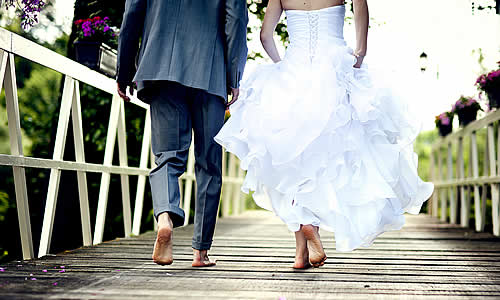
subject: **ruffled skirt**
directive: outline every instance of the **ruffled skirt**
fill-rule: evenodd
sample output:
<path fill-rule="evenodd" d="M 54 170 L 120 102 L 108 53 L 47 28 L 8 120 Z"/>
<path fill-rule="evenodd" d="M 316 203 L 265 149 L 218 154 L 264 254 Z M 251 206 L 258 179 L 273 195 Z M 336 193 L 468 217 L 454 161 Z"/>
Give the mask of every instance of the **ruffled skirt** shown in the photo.
<path fill-rule="evenodd" d="M 332 45 L 325 53 L 309 62 L 309 57 L 300 56 L 291 49 L 280 63 L 268 65 L 261 65 L 241 82 L 240 97 L 230 108 L 231 117 L 214 139 L 241 160 L 241 167 L 247 171 L 242 190 L 247 193 L 254 190 L 253 197 L 259 207 L 273 211 L 286 223 L 291 231 L 298 231 L 301 224 L 312 224 L 335 233 L 336 249 L 340 251 L 350 251 L 361 246 L 369 246 L 378 235 L 389 230 L 399 230 L 404 224 L 404 212 L 418 214 L 424 201 L 433 193 L 433 184 L 421 181 L 417 173 L 418 156 L 413 152 L 413 144 L 420 130 L 420 125 L 410 113 L 404 101 L 394 95 L 391 89 L 374 82 L 374 77 L 367 68 L 356 69 L 352 67 L 356 62 L 351 49 L 344 45 Z"/>

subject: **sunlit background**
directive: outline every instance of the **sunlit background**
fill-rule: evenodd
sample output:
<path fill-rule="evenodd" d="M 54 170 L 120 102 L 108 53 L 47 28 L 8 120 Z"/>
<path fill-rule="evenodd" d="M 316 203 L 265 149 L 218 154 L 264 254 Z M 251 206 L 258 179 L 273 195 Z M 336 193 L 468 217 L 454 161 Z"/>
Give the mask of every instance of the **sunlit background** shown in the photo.
<path fill-rule="evenodd" d="M 462 95 L 478 98 L 478 91 L 474 84 L 479 75 L 497 68 L 500 60 L 500 17 L 495 10 L 495 0 L 438 0 L 368 0 L 371 26 L 369 34 L 368 53 L 365 61 L 369 68 L 389 76 L 391 86 L 397 89 L 409 104 L 416 118 L 421 121 L 423 130 L 414 146 L 419 158 L 419 175 L 425 180 L 430 180 L 430 161 L 431 145 L 438 137 L 434 122 L 436 115 L 450 110 L 453 103 Z M 16 62 L 18 90 L 24 151 L 25 156 L 51 158 L 61 95 L 62 74 L 17 57 Z M 14 10 L 0 9 L 0 26 L 19 34 L 63 55 L 71 57 L 70 52 L 76 35 L 71 33 L 74 16 L 75 0 L 55 0 L 42 13 L 39 24 L 25 32 L 20 28 L 19 19 Z M 110 95 L 81 84 L 83 123 L 85 135 L 85 153 L 87 162 L 102 163 L 106 134 L 105 120 L 109 117 Z M 260 43 L 259 34 L 263 9 L 262 0 L 247 0 L 250 12 L 249 58 L 246 75 L 258 64 L 271 63 Z M 41 224 L 48 178 L 48 170 L 27 168 L 30 190 L 29 198 L 33 224 Z M 0 182 L 0 226 L 17 226 L 11 167 L 2 166 L 0 170 L 0 177 L 7 178 Z M 144 118 L 142 111 L 134 111 L 134 106 L 126 106 L 128 141 L 130 149 L 141 144 Z M 15 259 L 20 252 L 17 231 L 13 231 L 9 236 L 0 241 L 0 261 Z M 90 6 L 97 3 L 103 14 L 112 13 L 112 24 L 119 26 L 121 10 L 117 9 L 118 4 L 114 2 L 111 8 L 107 10 L 101 7 L 109 5 L 104 1 L 87 2 L 79 0 L 80 10 L 75 19 L 91 17 L 82 6 Z M 0 92 L 0 154 L 10 154 L 4 94 Z M 120 203 L 110 203 L 110 209 L 116 209 L 109 216 L 116 216 L 106 228 L 105 239 L 111 239 L 122 235 Z M 356 47 L 351 8 L 347 5 L 345 37 L 351 47 Z M 69 180 L 60 186 L 66 197 L 78 199 L 76 182 Z M 286 28 L 280 24 L 275 39 L 281 54 L 285 53 L 286 41 Z M 89 173 L 89 191 L 97 196 L 100 177 Z M 79 221 L 78 215 L 58 215 L 59 221 L 66 226 Z M 66 249 L 80 246 L 80 238 L 75 238 L 69 245 L 67 240 L 59 245 L 53 245 L 54 249 Z M 63 201 L 65 211 L 78 212 L 77 201 Z M 128 158 L 130 165 L 138 165 L 138 149 L 131 149 Z M 144 208 L 150 212 L 144 215 L 145 228 L 152 228 L 151 207 Z M 112 181 L 110 193 L 121 193 L 117 176 Z M 487 110 L 485 99 L 480 102 L 485 112 L 479 112 L 478 118 L 483 117 Z M 54 235 L 65 236 L 53 240 L 60 241 L 66 239 L 65 233 L 56 231 Z M 95 197 L 90 200 L 92 215 L 96 208 Z M 484 137 L 479 142 L 479 150 L 485 150 Z M 150 195 L 148 190 L 145 204 L 150 205 Z M 39 231 L 34 231 L 34 241 L 38 240 Z M 120 201 L 119 197 L 112 197 L 109 201 Z M 281 20 L 286 23 L 284 14 Z"/>
<path fill-rule="evenodd" d="M 482 1 L 462 0 L 442 0 L 438 1 L 426 0 L 417 1 L 409 0 L 369 0 L 371 27 L 369 35 L 369 50 L 366 62 L 369 66 L 388 68 L 406 76 L 395 76 L 401 83 L 395 81 L 394 85 L 412 85 L 418 93 L 412 92 L 407 97 L 414 97 L 411 101 L 419 103 L 415 112 L 422 121 L 424 130 L 434 129 L 434 116 L 450 108 L 451 104 L 461 95 L 472 96 L 477 95 L 477 91 L 473 84 L 479 74 L 495 67 L 500 54 L 500 16 L 496 14 L 494 9 L 486 10 L 473 9 L 473 7 L 488 6 L 495 1 L 487 0 Z M 39 26 L 33 29 L 41 40 L 52 41 L 63 31 L 70 34 L 74 0 L 55 0 L 55 22 L 45 23 L 42 30 Z M 249 70 L 256 63 L 270 63 L 258 39 L 258 31 L 254 30 L 250 37 L 249 47 L 250 51 L 262 53 L 264 57 L 249 62 Z M 354 47 L 354 34 L 352 24 L 346 24 L 345 39 Z M 261 23 L 254 14 L 250 14 L 250 26 L 258 29 Z M 281 53 L 285 52 L 283 44 L 276 38 Z M 426 61 L 420 57 L 423 52 L 428 56 Z"/>

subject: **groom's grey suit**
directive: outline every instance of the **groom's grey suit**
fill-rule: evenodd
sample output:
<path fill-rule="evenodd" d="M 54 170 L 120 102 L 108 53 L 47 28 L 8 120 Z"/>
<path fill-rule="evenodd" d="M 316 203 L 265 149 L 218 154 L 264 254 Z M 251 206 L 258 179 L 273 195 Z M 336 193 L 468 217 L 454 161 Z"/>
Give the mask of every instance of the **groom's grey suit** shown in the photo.
<path fill-rule="evenodd" d="M 247 56 L 246 29 L 248 20 L 246 0 L 127 0 L 119 40 L 117 75 L 118 83 L 126 85 L 137 82 L 139 98 L 150 104 L 152 123 L 152 147 L 157 166 L 150 174 L 150 179 L 155 217 L 164 212 L 168 212 L 175 226 L 183 225 L 184 211 L 179 207 L 180 199 L 178 177 L 185 171 L 192 131 L 194 132 L 197 190 L 195 209 L 195 226 L 192 247 L 199 250 L 209 249 L 211 245 L 219 202 L 222 179 L 221 169 L 222 155 L 221 148 L 213 139 L 223 125 L 225 107 L 228 91 L 239 86 Z"/>

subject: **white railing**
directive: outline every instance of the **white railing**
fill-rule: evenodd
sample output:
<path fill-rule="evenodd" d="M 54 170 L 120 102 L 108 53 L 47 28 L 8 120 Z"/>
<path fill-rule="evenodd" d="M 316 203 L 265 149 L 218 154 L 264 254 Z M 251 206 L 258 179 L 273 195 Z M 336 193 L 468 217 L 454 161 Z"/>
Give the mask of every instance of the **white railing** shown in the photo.
<path fill-rule="evenodd" d="M 484 231 L 486 220 L 486 212 L 488 191 L 491 191 L 492 226 L 494 235 L 500 236 L 500 225 L 499 221 L 500 213 L 499 197 L 500 181 L 500 133 L 498 120 L 500 120 L 500 109 L 489 113 L 483 118 L 475 121 L 443 138 L 439 139 L 432 147 L 431 154 L 430 174 L 435 186 L 435 190 L 428 207 L 430 213 L 434 216 L 440 216 L 441 220 L 456 224 L 459 212 L 461 226 L 468 227 L 470 218 L 472 197 L 474 205 L 475 231 Z M 478 140 L 484 136 L 485 146 L 483 152 L 479 154 Z M 480 176 L 480 157 L 482 161 L 482 176 Z M 442 168 L 446 163 L 446 169 Z"/>
<path fill-rule="evenodd" d="M 149 172 L 148 161 L 154 167 L 154 159 L 150 149 L 151 131 L 151 122 L 148 105 L 131 95 L 132 103 L 145 109 L 145 123 L 139 167 L 128 167 L 126 141 L 126 118 L 123 100 L 117 96 L 115 81 L 80 64 L 4 29 L 0 27 L 0 92 L 3 84 L 5 91 L 11 155 L 0 154 L 0 165 L 12 166 L 23 256 L 24 260 L 35 257 L 33 248 L 27 190 L 25 168 L 42 168 L 51 169 L 39 249 L 37 257 L 41 257 L 49 253 L 60 179 L 62 170 L 69 170 L 77 172 L 83 242 L 84 246 L 102 243 L 111 174 L 120 174 L 125 235 L 139 234 L 143 207 L 146 178 Z M 52 160 L 24 156 L 21 137 L 20 119 L 14 59 L 16 55 L 27 59 L 63 74 L 65 78 L 55 143 Z M 85 163 L 79 82 L 84 83 L 112 95 L 112 101 L 105 148 L 104 160 L 102 164 Z M 239 163 L 236 157 L 224 154 L 223 174 L 222 215 L 236 214 L 244 210 L 244 198 L 240 193 L 244 172 L 236 170 Z M 181 204 L 186 214 L 185 226 L 188 222 L 193 185 L 195 181 L 194 170 L 194 152 L 191 146 L 188 162 L 187 171 L 180 177 L 181 195 Z M 86 172 L 102 173 L 93 240 L 92 238 Z M 64 161 L 63 158 L 70 115 L 72 120 L 76 161 Z M 134 210 L 132 219 L 129 179 L 131 175 L 138 176 Z M 112 165 L 115 143 L 118 136 L 119 166 Z"/>

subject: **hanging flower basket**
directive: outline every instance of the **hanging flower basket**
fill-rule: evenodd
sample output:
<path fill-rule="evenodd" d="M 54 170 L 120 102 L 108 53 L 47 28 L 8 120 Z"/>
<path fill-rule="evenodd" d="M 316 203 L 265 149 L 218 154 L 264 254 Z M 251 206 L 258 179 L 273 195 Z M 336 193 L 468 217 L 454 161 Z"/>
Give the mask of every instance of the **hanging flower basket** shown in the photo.
<path fill-rule="evenodd" d="M 116 43 L 116 35 L 114 31 L 107 23 L 109 19 L 108 17 L 102 18 L 97 16 L 91 19 L 82 19 L 75 21 L 76 31 L 78 37 L 74 42 L 76 58 L 78 62 L 92 69 L 105 74 L 111 77 L 115 77 L 116 73 L 116 69 L 117 55 L 116 51 L 106 44 L 107 42 Z"/>
<path fill-rule="evenodd" d="M 483 74 L 477 79 L 475 84 L 480 91 L 486 93 L 488 97 L 489 108 L 491 109 L 500 107 L 500 69 L 494 70 L 488 73 Z M 499 63 L 500 66 L 500 62 Z"/>
<path fill-rule="evenodd" d="M 469 108 L 466 108 L 457 112 L 459 123 L 460 126 L 463 127 L 476 120 L 477 116 L 477 110 Z"/>
<path fill-rule="evenodd" d="M 487 90 L 486 91 L 490 108 L 496 108 L 500 107 L 500 82 L 498 85 L 494 86 L 493 86 Z"/>
<path fill-rule="evenodd" d="M 97 42 L 83 41 L 77 41 L 73 44 L 75 45 L 76 59 L 78 62 L 92 69 L 100 72 L 112 77 L 116 77 L 116 71 L 117 55 L 116 51 L 112 49 L 105 44 Z"/>
<path fill-rule="evenodd" d="M 466 126 L 477 118 L 477 112 L 482 109 L 479 104 L 474 98 L 461 96 L 456 102 L 453 106 L 452 112 L 458 115 L 459 124 L 462 128 Z"/>
<path fill-rule="evenodd" d="M 441 114 L 436 116 L 436 118 L 435 123 L 439 133 L 439 135 L 443 137 L 447 135 L 452 132 L 452 130 L 453 112 L 445 112 Z"/>

